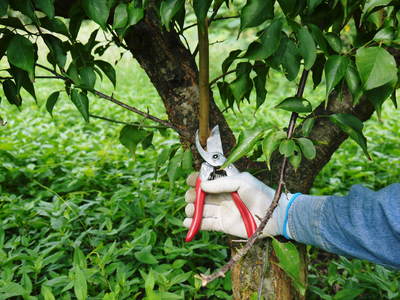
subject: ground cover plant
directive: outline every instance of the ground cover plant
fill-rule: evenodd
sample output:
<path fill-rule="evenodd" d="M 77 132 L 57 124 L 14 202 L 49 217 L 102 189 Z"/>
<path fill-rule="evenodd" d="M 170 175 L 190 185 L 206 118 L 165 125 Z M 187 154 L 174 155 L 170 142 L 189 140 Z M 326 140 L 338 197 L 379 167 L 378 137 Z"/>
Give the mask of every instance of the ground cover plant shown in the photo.
<path fill-rule="evenodd" d="M 85 124 L 66 96 L 62 96 L 51 118 L 47 111 L 45 103 L 50 90 L 59 83 L 53 80 L 43 80 L 37 90 L 38 105 L 24 93 L 27 102 L 19 113 L 16 108 L 2 103 L 2 114 L 8 125 L 0 128 L 0 298 L 47 299 L 123 299 L 142 298 L 155 299 L 155 291 L 163 299 L 228 299 L 232 297 L 230 277 L 216 281 L 205 290 L 194 282 L 193 275 L 223 264 L 229 254 L 224 235 L 204 232 L 199 239 L 190 244 L 183 243 L 186 231 L 182 226 L 184 202 L 183 197 L 186 187 L 182 176 L 171 189 L 167 173 L 167 164 L 161 165 L 155 181 L 156 162 L 162 147 L 178 143 L 177 136 L 170 132 L 158 138 L 154 147 L 138 151 L 135 158 L 118 142 L 119 132 L 124 125 L 97 119 Z M 353 141 L 347 141 L 318 176 L 312 194 L 345 193 L 352 184 L 362 183 L 376 190 L 399 179 L 399 157 L 398 138 L 400 113 L 387 102 L 382 113 L 384 122 L 379 122 L 376 117 L 368 122 L 369 145 L 373 161 L 368 161 Z M 326 260 L 316 258 L 317 250 L 310 250 L 312 254 L 309 298 L 342 299 L 399 299 L 400 274 L 359 260 L 349 261 L 343 258 Z M 145 108 L 158 97 L 142 70 L 124 57 L 117 69 L 119 89 L 136 107 Z M 252 109 L 245 108 L 243 122 L 239 124 L 233 116 L 230 120 L 231 125 L 238 130 L 243 126 L 252 126 L 255 122 L 279 125 L 279 116 L 272 115 L 268 106 L 254 116 Z M 131 119 L 130 114 L 118 108 L 112 108 L 104 114 L 102 101 L 92 102 L 92 113 L 127 121 Z M 288 89 L 276 73 L 272 98 L 277 99 Z M 308 89 L 306 93 L 323 98 L 323 91 Z M 221 59 L 223 50 L 216 47 L 214 59 Z M 105 90 L 111 89 L 111 83 L 103 82 L 100 87 Z M 107 58 L 111 61 L 119 57 L 112 50 Z M 134 76 L 134 86 L 125 80 L 129 76 Z M 157 115 L 161 116 L 165 113 L 159 108 Z"/>
<path fill-rule="evenodd" d="M 386 101 L 397 107 L 399 25 L 400 15 L 396 1 L 245 1 L 121 0 L 88 0 L 76 1 L 23 0 L 0 2 L 0 56 L 4 65 L 0 79 L 6 100 L 14 107 L 0 113 L 0 124 L 20 138 L 20 142 L 5 141 L 2 150 L 5 195 L 14 195 L 4 201 L 4 210 L 7 214 L 4 241 L 7 256 L 2 294 L 6 297 L 38 295 L 47 299 L 53 297 L 102 298 L 145 297 L 149 299 L 229 297 L 230 288 L 235 299 L 246 299 L 269 294 L 288 299 L 303 297 L 306 291 L 306 247 L 273 241 L 272 245 L 291 252 L 296 259 L 285 263 L 267 240 L 252 244 L 271 214 L 282 190 L 309 192 L 316 176 L 333 155 L 342 156 L 343 163 L 332 166 L 314 186 L 314 193 L 342 193 L 357 180 L 369 180 L 376 169 L 371 164 L 390 165 L 399 162 L 375 143 L 368 149 L 366 134 L 391 146 L 397 140 L 374 120 L 369 128 L 363 125 L 375 111 L 385 125 L 392 117 Z M 207 137 L 208 126 L 220 124 L 227 148 L 235 145 L 234 134 L 255 126 L 258 131 L 241 135 L 230 159 L 243 169 L 249 170 L 277 189 L 276 197 L 256 233 L 243 248 L 251 251 L 242 260 L 234 254 L 225 269 L 233 271 L 221 279 L 221 272 L 208 276 L 229 257 L 222 235 L 206 233 L 197 244 L 182 244 L 181 233 L 183 179 L 200 163 L 193 147 L 194 132 L 199 127 L 202 140 Z M 365 272 L 370 274 L 374 268 L 345 261 L 325 263 L 313 249 L 310 255 L 316 263 L 309 266 L 313 273 L 330 275 L 324 282 L 315 281 L 308 292 L 325 298 L 368 297 L 378 289 L 344 283 L 345 279 L 359 283 L 393 279 L 394 285 L 379 285 L 380 296 L 396 297 L 397 274 L 377 268 L 375 276 L 357 276 Z M 397 177 L 397 169 L 380 167 L 369 184 L 376 188 L 391 182 Z M 357 162 L 352 169 L 349 157 L 360 157 L 355 142 L 373 163 Z M 346 153 L 335 150 L 348 136 L 354 141 Z M 39 231 L 45 244 L 34 247 L 31 235 Z M 94 154 L 88 146 L 93 137 L 107 144 L 94 144 Z M 56 251 L 55 242 L 66 243 L 69 248 Z M 194 274 L 202 274 L 202 284 L 208 288 L 202 290 Z M 149 79 L 132 63 L 132 54 Z M 50 123 L 43 120 L 46 111 L 53 117 Z M 28 100 L 42 100 L 40 109 Z M 243 245 L 234 242 L 229 244 L 234 251 Z M 208 66 L 208 51 L 212 52 L 212 67 Z M 37 200 L 27 205 L 23 204 L 30 196 Z M 16 265 L 29 256 L 31 263 Z M 61 132 L 57 143 L 54 128 Z M 124 147 L 115 148 L 118 139 Z M 341 274 L 340 278 L 331 277 L 335 272 Z M 13 117 L 22 108 L 21 117 Z M 30 155 L 33 150 L 44 155 Z M 121 113 L 121 107 L 132 113 Z M 87 122 L 78 121 L 78 114 Z"/>

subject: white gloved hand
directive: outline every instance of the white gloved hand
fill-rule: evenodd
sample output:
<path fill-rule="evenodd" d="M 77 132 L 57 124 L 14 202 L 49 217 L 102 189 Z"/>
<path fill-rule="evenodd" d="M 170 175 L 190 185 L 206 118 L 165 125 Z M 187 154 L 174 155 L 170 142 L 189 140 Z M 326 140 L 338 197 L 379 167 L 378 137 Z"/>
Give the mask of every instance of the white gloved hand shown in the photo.
<path fill-rule="evenodd" d="M 202 218 L 201 230 L 205 230 L 218 231 L 244 238 L 248 238 L 243 221 L 239 212 L 234 202 L 231 197 L 230 193 L 236 191 L 239 195 L 252 214 L 258 226 L 261 223 L 259 218 L 263 218 L 272 202 L 275 191 L 263 183 L 247 172 L 244 172 L 234 176 L 224 177 L 209 181 L 203 181 L 201 187 L 207 194 Z M 270 236 L 281 235 L 283 231 L 283 224 L 287 205 L 291 197 L 290 193 L 287 195 L 283 194 L 278 205 L 263 231 L 262 236 Z M 185 199 L 188 203 L 185 210 L 187 217 L 182 224 L 189 229 L 194 211 L 195 190 L 192 188 L 186 192 Z M 192 173 L 187 179 L 188 185 L 194 187 L 198 173 Z"/>

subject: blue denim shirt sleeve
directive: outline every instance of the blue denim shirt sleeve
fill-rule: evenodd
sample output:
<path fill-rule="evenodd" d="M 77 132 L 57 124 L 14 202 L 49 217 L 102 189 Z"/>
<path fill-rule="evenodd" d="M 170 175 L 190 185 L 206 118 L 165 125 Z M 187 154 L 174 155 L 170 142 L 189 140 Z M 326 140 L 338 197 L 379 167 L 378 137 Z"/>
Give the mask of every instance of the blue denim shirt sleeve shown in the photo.
<path fill-rule="evenodd" d="M 396 183 L 376 192 L 359 185 L 353 186 L 347 196 L 315 196 L 301 195 L 295 201 L 289 211 L 288 224 L 290 236 L 296 241 L 316 246 L 329 252 L 350 257 L 365 259 L 391 268 L 400 269 L 400 184 Z"/>

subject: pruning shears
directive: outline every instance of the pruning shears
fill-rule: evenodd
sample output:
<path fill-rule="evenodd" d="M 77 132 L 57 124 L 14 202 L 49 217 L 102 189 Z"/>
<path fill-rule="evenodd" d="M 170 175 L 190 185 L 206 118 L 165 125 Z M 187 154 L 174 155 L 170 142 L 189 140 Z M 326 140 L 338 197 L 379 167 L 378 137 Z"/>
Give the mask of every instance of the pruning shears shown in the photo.
<path fill-rule="evenodd" d="M 191 241 L 200 229 L 202 220 L 206 194 L 201 188 L 201 182 L 207 180 L 213 180 L 217 178 L 234 175 L 239 173 L 238 169 L 232 164 L 223 169 L 220 168 L 226 161 L 223 151 L 219 128 L 218 124 L 212 130 L 207 140 L 207 152 L 200 144 L 198 132 L 196 132 L 195 142 L 197 150 L 204 160 L 201 166 L 199 175 L 196 181 L 195 190 L 196 195 L 194 205 L 195 209 L 191 224 L 185 240 L 187 242 Z M 255 220 L 247 207 L 243 202 L 237 192 L 232 192 L 231 197 L 240 213 L 242 220 L 243 220 L 248 237 L 252 236 L 256 230 L 257 226 Z"/>

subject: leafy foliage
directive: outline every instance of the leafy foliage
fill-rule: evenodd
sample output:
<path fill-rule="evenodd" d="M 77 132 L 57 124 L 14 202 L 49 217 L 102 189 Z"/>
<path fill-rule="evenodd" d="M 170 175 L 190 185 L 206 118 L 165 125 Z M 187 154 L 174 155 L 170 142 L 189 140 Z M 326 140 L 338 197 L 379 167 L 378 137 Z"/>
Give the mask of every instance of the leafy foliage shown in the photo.
<path fill-rule="evenodd" d="M 396 89 L 398 85 L 398 70 L 393 53 L 399 46 L 399 7 L 395 1 L 280 1 L 249 0 L 238 3 L 218 0 L 194 1 L 192 6 L 180 0 L 162 0 L 153 5 L 141 0 L 82 0 L 73 5 L 65 19 L 58 18 L 54 0 L 23 0 L 19 1 L 0 1 L 0 58 L 3 64 L 1 81 L 4 95 L 10 104 L 19 108 L 26 106 L 26 90 L 36 102 L 37 81 L 45 77 L 61 80 L 62 85 L 48 84 L 46 110 L 61 123 L 74 113 L 65 102 L 67 98 L 87 123 L 93 119 L 93 103 L 104 74 L 112 84 L 110 94 L 117 88 L 116 64 L 124 55 L 107 61 L 107 53 L 114 44 L 120 49 L 127 48 L 124 39 L 130 28 L 138 23 L 149 13 L 155 14 L 168 32 L 178 30 L 180 35 L 185 35 L 185 22 L 194 20 L 193 12 L 202 31 L 212 9 L 214 18 L 218 10 L 231 20 L 232 12 L 238 13 L 227 34 L 242 32 L 240 49 L 233 49 L 221 65 L 222 74 L 216 82 L 222 102 L 227 110 L 241 107 L 246 102 L 255 102 L 254 108 L 260 112 L 267 107 L 274 111 L 276 124 L 267 124 L 268 130 L 242 138 L 227 161 L 232 162 L 252 152 L 265 159 L 269 168 L 272 154 L 286 156 L 295 169 L 299 168 L 302 158 L 313 159 L 316 154 L 314 145 L 320 142 L 307 139 L 316 119 L 327 117 L 313 114 L 311 110 L 334 93 L 350 91 L 354 104 L 364 104 L 362 96 L 372 103 L 380 116 L 386 100 L 391 96 L 396 107 Z M 50 150 L 34 160 L 21 154 L 6 142 L 0 145 L 2 159 L 7 161 L 0 174 L 6 192 L 1 204 L 0 253 L 4 269 L 1 274 L 0 297 L 41 297 L 50 299 L 75 297 L 80 300 L 90 296 L 106 299 L 121 299 L 128 297 L 175 299 L 195 296 L 228 298 L 229 278 L 216 282 L 208 291 L 201 291 L 191 275 L 195 272 L 206 272 L 204 266 L 212 266 L 226 257 L 226 248 L 208 244 L 219 236 L 204 234 L 204 239 L 184 249 L 181 240 L 182 230 L 178 216 L 183 204 L 176 204 L 174 183 L 190 172 L 192 163 L 191 153 L 170 142 L 158 156 L 148 154 L 167 133 L 162 129 L 140 120 L 126 123 L 119 132 L 120 142 L 145 165 L 151 160 L 155 173 L 129 164 L 114 166 L 115 161 L 124 161 L 121 155 L 109 161 L 100 148 L 102 160 L 95 168 L 89 161 L 76 159 L 68 166 Z M 369 158 L 363 124 L 354 115 L 334 114 L 328 118 L 351 137 Z M 312 71 L 314 88 L 326 86 L 325 99 L 290 97 L 301 68 Z M 281 129 L 283 112 L 274 108 L 301 114 L 307 120 L 290 140 Z M 73 133 L 83 128 L 92 134 L 105 133 L 93 124 L 73 121 L 64 126 Z M 336 298 L 356 297 L 363 294 L 367 288 L 355 286 L 352 293 L 343 289 Z M 145 178 L 159 178 L 160 198 L 155 198 L 151 186 L 146 186 Z M 273 99 L 276 78 L 286 83 L 276 103 Z M 96 25 L 82 37 L 87 19 L 91 19 Z M 206 245 L 211 253 L 196 254 L 196 249 Z M 49 142 L 50 148 L 65 151 L 59 144 Z M 84 164 L 83 175 L 71 167 Z M 73 154 L 86 149 L 82 141 L 77 141 L 79 148 Z M 146 150 L 146 157 L 137 149 L 139 144 Z M 121 185 L 128 177 L 133 187 Z M 143 181 L 135 181 L 132 174 L 143 177 Z M 164 238 L 170 231 L 175 234 L 174 238 Z M 141 191 L 135 202 L 130 196 Z M 324 295 L 325 291 L 314 289 L 314 293 Z M 160 206 L 160 199 L 170 199 Z M 108 176 L 106 185 L 100 178 Z M 101 113 L 108 112 L 108 108 L 102 107 Z M 132 95 L 130 89 L 122 95 Z M 277 76 L 277 71 L 287 77 Z M 0 125 L 5 124 L 0 116 Z"/>

